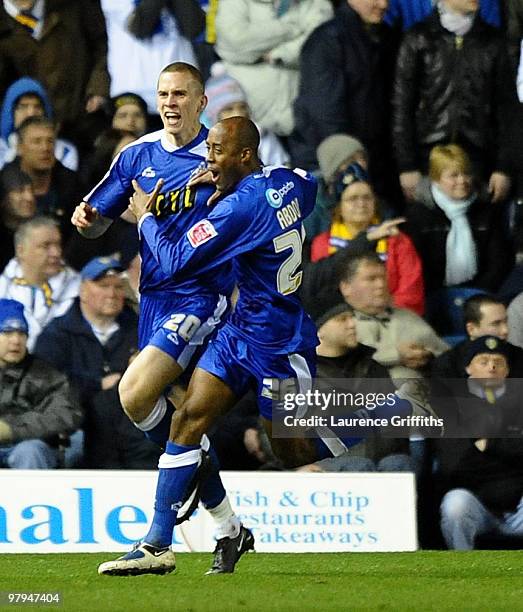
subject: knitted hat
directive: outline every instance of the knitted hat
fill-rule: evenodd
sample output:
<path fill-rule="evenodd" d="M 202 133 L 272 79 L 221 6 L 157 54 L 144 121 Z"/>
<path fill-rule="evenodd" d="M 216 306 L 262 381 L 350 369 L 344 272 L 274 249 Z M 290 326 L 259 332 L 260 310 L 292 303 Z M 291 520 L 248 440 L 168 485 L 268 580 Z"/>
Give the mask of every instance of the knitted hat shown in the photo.
<path fill-rule="evenodd" d="M 240 102 L 247 102 L 246 95 L 238 82 L 226 73 L 224 65 L 220 62 L 216 62 L 212 67 L 211 72 L 211 77 L 207 80 L 205 90 L 208 100 L 205 112 L 212 126 L 218 121 L 218 117 L 222 109 L 235 103 Z"/>
<path fill-rule="evenodd" d="M 336 174 L 334 185 L 334 193 L 337 200 L 339 200 L 345 189 L 350 185 L 357 182 L 368 182 L 369 178 L 367 172 L 363 169 L 361 165 L 356 162 L 352 162 L 343 172 Z"/>
<path fill-rule="evenodd" d="M 349 304 L 345 303 L 341 303 L 324 312 L 316 318 L 315 323 L 318 330 L 326 323 L 331 319 L 341 314 L 346 313 L 354 313 L 353 308 Z"/>
<path fill-rule="evenodd" d="M 467 342 L 465 349 L 464 356 L 465 358 L 464 363 L 468 366 L 476 355 L 480 354 L 499 354 L 504 355 L 508 363 L 510 356 L 510 346 L 506 341 L 494 336 L 483 336 Z"/>
<path fill-rule="evenodd" d="M 0 299 L 0 333 L 15 331 L 19 331 L 28 334 L 28 324 L 24 314 L 24 305 L 17 301 L 10 299 Z"/>
<path fill-rule="evenodd" d="M 318 161 L 322 175 L 328 185 L 334 177 L 340 165 L 349 158 L 359 151 L 366 151 L 362 143 L 355 138 L 346 134 L 339 133 L 330 136 L 324 139 L 317 148 L 316 152 Z"/>

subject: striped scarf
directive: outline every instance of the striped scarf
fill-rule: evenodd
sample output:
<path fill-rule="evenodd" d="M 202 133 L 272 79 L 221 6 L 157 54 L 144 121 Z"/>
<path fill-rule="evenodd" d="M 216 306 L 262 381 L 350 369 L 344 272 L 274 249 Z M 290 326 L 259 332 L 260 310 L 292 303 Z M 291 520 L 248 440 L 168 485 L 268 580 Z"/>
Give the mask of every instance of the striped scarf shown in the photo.
<path fill-rule="evenodd" d="M 15 20 L 20 23 L 32 36 L 38 23 L 38 19 L 29 11 L 21 11 L 15 16 Z"/>
<path fill-rule="evenodd" d="M 53 305 L 52 289 L 48 282 L 45 282 L 40 285 L 33 285 L 22 278 L 18 277 L 13 279 L 13 283 L 20 286 L 34 287 L 42 290 L 44 297 L 46 306 L 49 308 Z"/>

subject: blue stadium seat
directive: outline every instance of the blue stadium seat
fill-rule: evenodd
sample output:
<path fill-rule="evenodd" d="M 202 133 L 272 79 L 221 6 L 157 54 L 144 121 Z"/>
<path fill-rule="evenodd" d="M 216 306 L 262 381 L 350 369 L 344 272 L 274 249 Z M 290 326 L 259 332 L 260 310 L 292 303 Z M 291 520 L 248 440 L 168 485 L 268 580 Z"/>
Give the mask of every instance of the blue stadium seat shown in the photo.
<path fill-rule="evenodd" d="M 466 334 L 453 334 L 451 335 L 446 335 L 442 336 L 442 338 L 450 347 L 454 347 L 455 346 L 464 340 L 468 338 Z"/>
<path fill-rule="evenodd" d="M 477 288 L 450 287 L 437 290 L 426 296 L 426 320 L 432 325 L 439 335 L 444 337 L 449 344 L 455 344 L 465 338 L 465 332 L 463 316 L 463 305 L 466 300 L 474 295 L 485 293 L 485 291 Z"/>

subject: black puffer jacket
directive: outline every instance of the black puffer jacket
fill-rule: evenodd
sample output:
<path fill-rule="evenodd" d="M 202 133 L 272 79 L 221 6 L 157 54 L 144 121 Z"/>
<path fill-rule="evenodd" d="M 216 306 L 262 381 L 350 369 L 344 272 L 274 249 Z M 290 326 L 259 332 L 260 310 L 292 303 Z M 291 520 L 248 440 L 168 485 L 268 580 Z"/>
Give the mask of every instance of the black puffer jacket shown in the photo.
<path fill-rule="evenodd" d="M 425 170 L 430 150 L 434 145 L 451 142 L 460 143 L 486 172 L 497 170 L 510 173 L 512 152 L 507 135 L 513 127 L 517 101 L 515 85 L 512 78 L 505 43 L 499 32 L 485 23 L 478 16 L 469 32 L 463 37 L 456 36 L 441 26 L 438 12 L 434 11 L 427 19 L 416 25 L 405 34 L 398 56 L 393 98 L 393 148 L 400 171 Z"/>
<path fill-rule="evenodd" d="M 19 364 L 7 366 L 0 369 L 0 419 L 9 424 L 13 434 L 12 442 L 28 439 L 49 439 L 63 432 L 73 432 L 82 422 L 82 412 L 65 376 L 46 363 L 29 355 Z"/>

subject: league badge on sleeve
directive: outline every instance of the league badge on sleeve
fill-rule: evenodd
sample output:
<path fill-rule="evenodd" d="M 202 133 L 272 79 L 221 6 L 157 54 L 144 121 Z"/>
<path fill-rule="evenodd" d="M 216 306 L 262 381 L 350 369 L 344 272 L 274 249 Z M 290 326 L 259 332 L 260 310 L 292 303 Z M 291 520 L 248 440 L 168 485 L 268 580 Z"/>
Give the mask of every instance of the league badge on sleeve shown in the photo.
<path fill-rule="evenodd" d="M 204 219 L 196 224 L 188 230 L 187 236 L 192 247 L 195 248 L 207 242 L 211 239 L 217 235 L 217 232 L 212 224 L 209 220 Z"/>

